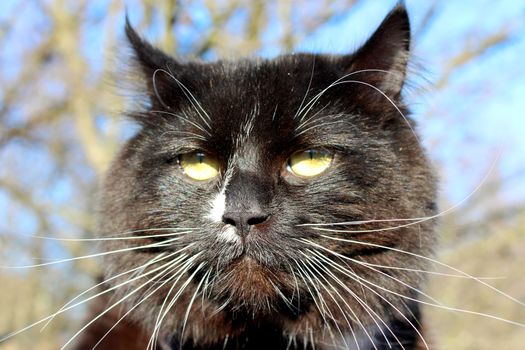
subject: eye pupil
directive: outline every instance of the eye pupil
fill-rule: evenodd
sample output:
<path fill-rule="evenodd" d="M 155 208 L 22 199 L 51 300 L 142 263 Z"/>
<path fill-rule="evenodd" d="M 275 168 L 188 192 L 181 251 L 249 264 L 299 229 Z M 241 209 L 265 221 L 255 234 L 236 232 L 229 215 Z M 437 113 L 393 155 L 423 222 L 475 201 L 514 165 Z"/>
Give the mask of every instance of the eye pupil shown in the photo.
<path fill-rule="evenodd" d="M 300 177 L 313 177 L 319 175 L 330 167 L 333 157 L 332 153 L 324 150 L 310 149 L 309 150 L 301 151 L 295 153 L 287 160 L 287 170 L 293 174 Z"/>
<path fill-rule="evenodd" d="M 185 175 L 194 180 L 202 181 L 209 180 L 217 176 L 219 172 L 219 164 L 217 160 L 213 157 L 208 154 L 203 152 L 198 151 L 179 155 L 180 165 Z"/>

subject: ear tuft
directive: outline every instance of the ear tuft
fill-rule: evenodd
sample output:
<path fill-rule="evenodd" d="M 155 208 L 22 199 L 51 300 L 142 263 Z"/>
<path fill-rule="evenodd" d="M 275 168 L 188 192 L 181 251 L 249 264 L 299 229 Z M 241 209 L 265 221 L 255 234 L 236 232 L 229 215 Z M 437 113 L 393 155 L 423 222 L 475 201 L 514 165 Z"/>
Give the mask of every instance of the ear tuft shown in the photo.
<path fill-rule="evenodd" d="M 389 97 L 395 100 L 399 99 L 402 88 L 404 84 L 410 51 L 410 27 L 409 18 L 403 2 L 399 2 L 396 6 L 385 18 L 378 28 L 360 49 L 352 55 L 345 57 L 347 73 L 355 72 L 353 78 L 374 86 L 382 91 Z"/>
<path fill-rule="evenodd" d="M 172 95 L 177 91 L 176 84 L 171 74 L 177 74 L 180 70 L 180 66 L 176 60 L 153 46 L 137 34 L 130 22 L 126 13 L 125 24 L 125 32 L 130 45 L 133 50 L 133 58 L 143 76 L 152 108 L 168 108 L 168 104 L 173 107 L 176 102 Z"/>
<path fill-rule="evenodd" d="M 141 68 L 145 74 L 149 74 L 158 69 L 166 69 L 169 64 L 173 62 L 173 59 L 160 50 L 154 47 L 149 43 L 141 38 L 136 32 L 132 26 L 126 13 L 125 32 L 128 40 L 134 52 L 135 57 Z"/>

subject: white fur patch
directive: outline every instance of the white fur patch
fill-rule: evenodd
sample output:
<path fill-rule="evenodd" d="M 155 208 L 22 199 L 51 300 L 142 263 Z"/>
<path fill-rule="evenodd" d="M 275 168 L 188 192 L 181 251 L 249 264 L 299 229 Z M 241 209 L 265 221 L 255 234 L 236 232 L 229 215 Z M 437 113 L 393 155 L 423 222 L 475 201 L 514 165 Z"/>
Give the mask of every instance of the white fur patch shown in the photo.
<path fill-rule="evenodd" d="M 223 241 L 230 242 L 240 242 L 240 237 L 237 235 L 235 227 L 223 223 L 223 216 L 225 212 L 226 208 L 226 194 L 225 196 L 226 189 L 231 178 L 231 173 L 227 173 L 224 182 L 220 191 L 216 196 L 210 203 L 210 212 L 205 216 L 213 222 L 217 224 L 222 224 L 221 232 L 219 233 L 218 238 Z"/>
<path fill-rule="evenodd" d="M 224 214 L 226 205 L 226 195 L 225 197 L 226 188 L 231 178 L 231 174 L 227 173 L 226 175 L 220 191 L 215 198 L 211 201 L 210 205 L 211 209 L 206 217 L 215 223 L 222 223 L 222 218 Z"/>
<path fill-rule="evenodd" d="M 236 228 L 232 226 L 227 226 L 222 229 L 220 234 L 219 235 L 219 239 L 220 239 L 227 242 L 237 242 L 241 241 L 239 236 L 236 232 Z"/>
<path fill-rule="evenodd" d="M 224 215 L 226 202 L 226 197 L 223 189 L 220 193 L 218 193 L 211 203 L 211 209 L 207 216 L 206 217 L 216 223 L 221 223 L 223 215 Z"/>

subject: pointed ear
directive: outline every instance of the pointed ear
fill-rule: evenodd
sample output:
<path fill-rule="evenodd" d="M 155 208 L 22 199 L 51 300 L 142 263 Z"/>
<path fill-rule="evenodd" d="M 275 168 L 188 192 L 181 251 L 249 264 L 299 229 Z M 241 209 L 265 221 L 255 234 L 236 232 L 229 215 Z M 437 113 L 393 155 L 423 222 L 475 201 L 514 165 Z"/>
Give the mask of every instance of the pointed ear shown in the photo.
<path fill-rule="evenodd" d="M 153 46 L 138 35 L 130 23 L 128 16 L 126 15 L 125 33 L 133 51 L 133 57 L 146 83 L 147 91 L 152 107 L 162 107 L 166 108 L 168 102 L 172 102 L 172 97 L 174 90 L 178 91 L 176 81 L 170 75 L 179 71 L 179 63 L 173 58 Z"/>
<path fill-rule="evenodd" d="M 346 74 L 355 73 L 348 79 L 358 80 L 371 85 L 379 89 L 389 97 L 394 100 L 398 100 L 405 80 L 410 48 L 410 26 L 407 11 L 401 1 L 386 17 L 378 28 L 360 49 L 352 55 L 345 57 Z M 370 88 L 363 85 L 359 90 L 367 89 L 370 94 Z"/>

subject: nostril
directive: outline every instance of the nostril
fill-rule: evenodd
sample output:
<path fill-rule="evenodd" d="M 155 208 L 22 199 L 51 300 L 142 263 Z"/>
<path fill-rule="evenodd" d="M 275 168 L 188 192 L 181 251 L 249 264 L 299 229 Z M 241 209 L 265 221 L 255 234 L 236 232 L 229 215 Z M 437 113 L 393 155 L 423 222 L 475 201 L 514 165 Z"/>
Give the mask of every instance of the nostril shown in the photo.
<path fill-rule="evenodd" d="M 260 215 L 256 214 L 252 216 L 249 216 L 247 220 L 247 224 L 251 226 L 252 225 L 256 225 L 265 222 L 269 217 L 269 215 L 263 215 L 265 214 Z"/>
<path fill-rule="evenodd" d="M 236 221 L 232 218 L 231 217 L 227 217 L 225 214 L 222 218 L 223 223 L 228 224 L 234 226 L 238 225 L 237 224 Z"/>
<path fill-rule="evenodd" d="M 252 226 L 260 224 L 266 221 L 270 216 L 267 214 L 256 212 L 228 212 L 223 215 L 222 219 L 223 223 L 234 226 L 238 228 Z"/>

